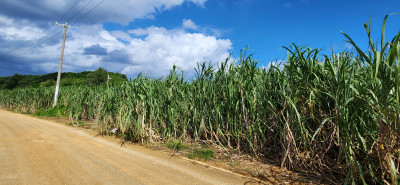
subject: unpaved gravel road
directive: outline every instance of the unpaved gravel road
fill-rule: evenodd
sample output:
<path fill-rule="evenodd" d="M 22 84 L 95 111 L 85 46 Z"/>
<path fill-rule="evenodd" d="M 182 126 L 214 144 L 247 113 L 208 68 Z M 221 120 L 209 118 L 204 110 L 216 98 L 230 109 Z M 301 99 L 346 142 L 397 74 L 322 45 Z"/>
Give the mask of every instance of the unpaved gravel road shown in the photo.
<path fill-rule="evenodd" d="M 20 114 L 0 110 L 0 184 L 107 184 L 254 184 L 259 184 L 246 178 L 210 167 L 198 164 L 157 151 L 138 146 L 121 146 L 117 143 L 89 133 L 83 130 Z"/>

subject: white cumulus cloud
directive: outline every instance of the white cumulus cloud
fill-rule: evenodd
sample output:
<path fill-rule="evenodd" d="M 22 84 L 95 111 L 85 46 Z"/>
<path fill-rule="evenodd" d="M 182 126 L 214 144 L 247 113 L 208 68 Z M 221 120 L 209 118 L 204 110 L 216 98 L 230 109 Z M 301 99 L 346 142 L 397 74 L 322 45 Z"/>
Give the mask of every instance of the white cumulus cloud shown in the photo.
<path fill-rule="evenodd" d="M 134 77 L 141 72 L 153 77 L 167 76 L 173 65 L 181 67 L 185 72 L 192 73 L 198 62 L 224 62 L 233 46 L 229 39 L 220 39 L 215 36 L 198 33 L 190 33 L 181 28 L 169 29 L 153 26 L 126 31 L 108 31 L 103 29 L 102 25 L 80 25 L 69 29 L 67 38 L 64 58 L 63 71 L 74 71 L 93 70 L 99 67 L 103 67 L 111 71 L 124 73 L 130 77 Z M 29 56 L 37 58 L 37 62 L 31 62 L 32 69 L 36 71 L 53 72 L 57 71 L 61 46 L 61 42 L 52 44 L 42 45 L 32 50 Z M 60 41 L 62 37 L 60 36 L 55 39 Z"/>
<path fill-rule="evenodd" d="M 188 19 L 184 19 L 183 22 L 183 27 L 189 29 L 197 30 L 198 27 L 197 26 L 192 20 Z"/>
<path fill-rule="evenodd" d="M 208 28 L 200 26 L 190 19 L 184 19 L 181 26 L 171 29 L 155 26 L 150 26 L 127 31 L 121 30 L 107 31 L 102 24 L 107 21 L 112 21 L 116 23 L 125 24 L 141 18 L 150 18 L 165 10 L 181 5 L 185 2 L 193 3 L 201 7 L 205 4 L 206 0 L 137 0 L 133 1 L 123 0 L 109 1 L 105 0 L 93 13 L 89 14 L 81 24 L 77 24 L 68 29 L 63 66 L 63 71 L 72 71 L 77 72 L 87 70 L 94 70 L 99 67 L 103 67 L 110 71 L 123 73 L 130 77 L 134 77 L 141 72 L 153 77 L 167 76 L 173 65 L 181 67 L 185 72 L 192 73 L 199 62 L 223 62 L 229 55 L 232 45 L 230 39 L 222 39 Z M 29 0 L 30 6 L 25 6 L 24 0 L 15 1 L 7 0 L 0 4 L 0 53 L 7 53 L 25 44 L 38 43 L 34 40 L 54 29 L 56 34 L 44 43 L 10 57 L 3 57 L 0 62 L 0 66 L 9 65 L 13 68 L 18 68 L 41 73 L 57 72 L 60 55 L 62 35 L 62 28 L 57 26 L 47 31 L 42 24 L 47 21 L 42 17 L 57 17 L 61 11 L 71 7 L 75 1 L 47 0 L 41 3 Z M 79 1 L 77 6 L 81 7 L 89 1 Z M 59 6 L 52 6 L 57 2 Z M 37 9 L 43 10 L 38 13 Z M 67 18 L 72 15 L 67 14 Z"/>
<path fill-rule="evenodd" d="M 164 28 L 156 27 L 150 27 L 145 29 L 131 30 L 130 33 L 140 33 L 140 35 L 146 35 L 145 39 L 133 39 L 128 47 L 131 58 L 131 64 L 135 65 L 124 68 L 123 73 L 127 73 L 136 74 L 140 72 L 144 72 L 152 76 L 166 75 L 173 65 L 176 65 L 180 67 L 185 71 L 189 72 L 193 70 L 199 62 L 211 61 L 214 62 L 223 62 L 229 55 L 229 51 L 232 47 L 231 41 L 227 39 L 219 39 L 214 36 L 208 36 L 201 33 L 189 33 L 182 30 L 168 30 Z"/>

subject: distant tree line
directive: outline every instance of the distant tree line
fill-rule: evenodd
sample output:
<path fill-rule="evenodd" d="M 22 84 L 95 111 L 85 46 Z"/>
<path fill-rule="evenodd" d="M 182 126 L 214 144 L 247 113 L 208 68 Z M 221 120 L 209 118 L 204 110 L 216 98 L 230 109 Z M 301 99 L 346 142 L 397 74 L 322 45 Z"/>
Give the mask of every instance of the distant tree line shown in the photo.
<path fill-rule="evenodd" d="M 108 72 L 103 68 L 99 68 L 94 71 L 86 71 L 78 73 L 70 72 L 62 73 L 61 77 L 60 86 L 81 85 L 81 84 L 92 85 L 98 85 L 107 82 L 108 74 L 111 78 L 109 83 L 114 83 L 128 80 L 125 74 L 116 73 Z M 30 87 L 46 87 L 55 86 L 57 78 L 57 73 L 51 73 L 43 75 L 22 75 L 17 73 L 12 76 L 4 77 L 0 77 L 0 89 L 10 89 Z"/>

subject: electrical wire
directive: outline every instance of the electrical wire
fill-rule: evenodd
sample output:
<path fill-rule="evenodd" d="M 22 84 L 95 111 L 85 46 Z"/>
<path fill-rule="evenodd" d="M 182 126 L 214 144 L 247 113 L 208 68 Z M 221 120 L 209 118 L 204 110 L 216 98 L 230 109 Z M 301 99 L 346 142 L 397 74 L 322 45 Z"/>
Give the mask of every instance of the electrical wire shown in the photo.
<path fill-rule="evenodd" d="M 50 36 L 49 34 L 47 38 L 42 38 L 37 41 L 33 43 L 29 47 L 21 48 L 17 48 L 14 52 L 13 54 L 9 54 L 3 57 L 3 61 L 7 59 L 7 58 L 9 59 L 13 57 L 17 57 L 17 55 L 21 55 L 23 53 L 40 45 L 55 37 L 57 35 L 61 34 L 62 32 L 62 30 L 58 30 L 58 32 L 56 32 Z"/>
<path fill-rule="evenodd" d="M 87 1 L 89 2 L 84 6 L 77 12 L 69 19 L 68 20 L 67 22 L 71 21 L 74 17 L 75 19 L 75 15 L 76 16 L 84 9 L 94 0 L 89 0 L 91 1 Z"/>
<path fill-rule="evenodd" d="M 97 4 L 85 14 L 79 18 L 74 22 L 71 24 L 71 26 L 75 24 L 79 21 L 84 17 L 86 16 L 95 9 L 102 3 L 105 1 L 103 0 L 101 1 Z"/>
<path fill-rule="evenodd" d="M 0 69 L 4 69 L 12 71 L 16 72 L 15 71 L 30 73 L 33 74 L 43 75 L 45 73 L 39 73 L 31 71 L 24 70 L 18 69 L 13 68 L 3 67 L 0 66 Z"/>
<path fill-rule="evenodd" d="M 8 58 L 13 56 L 15 57 L 18 53 L 21 54 L 27 50 L 38 46 L 44 43 L 53 38 L 58 34 L 62 32 L 63 31 L 59 31 L 55 33 L 54 32 L 58 30 L 57 29 L 53 29 L 52 31 L 48 33 L 44 36 L 32 43 L 30 47 L 24 48 L 17 48 L 13 50 L 4 57 L 2 57 L 3 59 L 6 57 Z M 102 3 L 105 1 L 103 0 L 102 0 L 81 16 L 72 23 L 71 26 L 75 24 L 85 17 L 95 9 Z M 77 12 L 70 18 L 66 21 L 68 22 L 72 20 L 88 6 L 93 0 L 91 0 Z M 78 4 L 79 0 L 77 0 L 74 4 L 59 20 L 60 21 L 61 20 Z M 0 66 L 0 68 L 10 70 L 17 70 L 17 69 L 9 68 Z M 29 73 L 40 74 L 35 72 L 30 71 L 20 70 L 18 69 L 18 71 L 29 72 Z M 51 29 L 54 25 L 41 32 L 41 34 Z M 49 36 L 49 35 L 53 33 L 54 33 L 53 35 Z M 23 46 L 30 44 L 28 43 Z"/>
<path fill-rule="evenodd" d="M 75 5 L 71 6 L 71 7 L 61 18 L 60 17 L 58 21 L 60 21 L 73 9 L 78 3 L 79 2 L 81 1 L 79 0 L 78 0 L 73 4 Z"/>
<path fill-rule="evenodd" d="M 31 45 L 31 46 L 33 45 L 38 46 L 38 44 L 35 44 L 38 42 L 56 31 L 57 31 L 57 27 L 51 31 L 40 38 L 33 42 L 29 42 L 25 43 L 22 47 L 21 46 L 16 48 L 13 50 L 9 52 L 4 56 L 0 58 L 8 58 L 14 56 L 16 56 L 18 53 L 18 51 L 21 51 L 21 48 L 25 48 L 26 46 Z M 63 14 L 61 18 L 58 19 L 58 21 L 61 21 L 74 7 L 78 4 L 79 0 L 77 0 L 68 10 L 68 11 Z M 53 25 L 49 27 L 40 33 L 39 35 L 41 35 L 45 33 L 55 26 L 55 24 L 53 24 Z M 46 41 L 50 39 L 45 39 Z M 33 47 L 28 47 L 31 48 Z M 22 49 L 25 50 L 27 49 Z"/>

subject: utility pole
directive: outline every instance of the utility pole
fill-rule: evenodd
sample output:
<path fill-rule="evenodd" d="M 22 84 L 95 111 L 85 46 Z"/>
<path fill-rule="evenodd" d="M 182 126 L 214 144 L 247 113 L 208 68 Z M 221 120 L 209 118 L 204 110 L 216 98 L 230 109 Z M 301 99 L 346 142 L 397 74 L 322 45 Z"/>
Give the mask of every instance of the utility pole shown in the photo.
<path fill-rule="evenodd" d="M 62 45 L 60 61 L 59 66 L 57 79 L 55 91 L 53 107 L 57 104 L 57 98 L 59 89 L 59 85 L 61 76 L 62 65 L 63 61 L 64 51 L 66 37 L 67 29 L 72 27 L 70 26 L 69 25 L 68 27 L 67 22 L 64 24 L 59 24 L 57 21 L 55 24 L 60 26 L 64 28 L 63 42 Z"/>
<path fill-rule="evenodd" d="M 108 83 L 111 78 L 110 78 L 108 74 L 107 77 L 108 75 L 107 80 L 107 86 L 108 84 Z"/>

